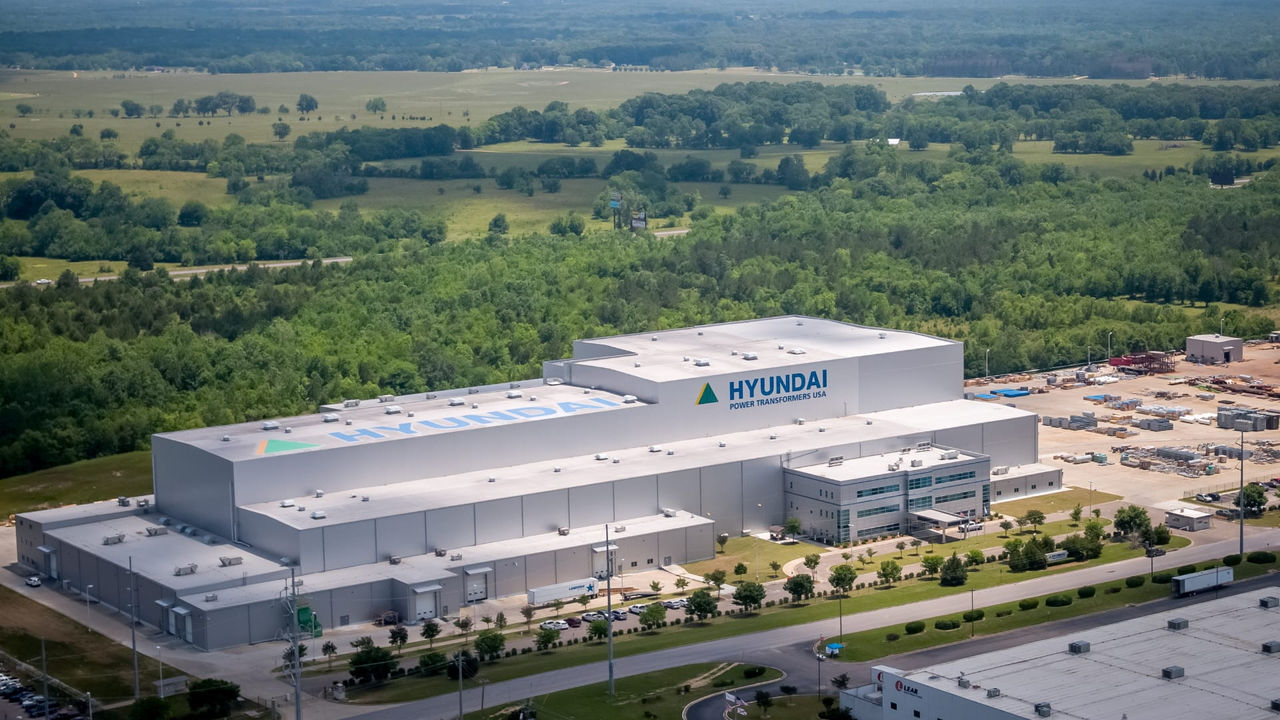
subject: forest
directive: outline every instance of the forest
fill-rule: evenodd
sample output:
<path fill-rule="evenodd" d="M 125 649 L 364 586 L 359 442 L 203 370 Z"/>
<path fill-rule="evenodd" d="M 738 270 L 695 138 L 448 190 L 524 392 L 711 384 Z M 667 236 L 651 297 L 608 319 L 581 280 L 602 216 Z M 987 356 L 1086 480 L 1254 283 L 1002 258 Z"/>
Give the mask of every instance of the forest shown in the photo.
<path fill-rule="evenodd" d="M 1280 77 L 1280 38 L 1256 29 L 1276 26 L 1280 9 L 1272 3 L 1240 3 L 1227 0 L 1133 0 L 1121 3 L 1084 0 L 1065 6 L 996 0 L 941 4 L 927 0 L 903 0 L 890 7 L 864 0 L 768 4 L 745 0 L 727 4 L 702 0 L 660 0 L 607 6 L 581 0 L 459 4 L 434 0 L 388 0 L 374 4 L 290 0 L 266 5 L 230 0 L 164 5 L 68 0 L 33 13 L 10 13 L 0 40 L 0 64 L 57 69 L 195 68 L 218 73 L 391 70 L 460 71 L 468 68 L 570 66 L 660 70 L 745 66 L 820 74 L 994 77 L 1009 74 L 1067 77 L 1137 78 L 1177 75 L 1226 79 Z"/>

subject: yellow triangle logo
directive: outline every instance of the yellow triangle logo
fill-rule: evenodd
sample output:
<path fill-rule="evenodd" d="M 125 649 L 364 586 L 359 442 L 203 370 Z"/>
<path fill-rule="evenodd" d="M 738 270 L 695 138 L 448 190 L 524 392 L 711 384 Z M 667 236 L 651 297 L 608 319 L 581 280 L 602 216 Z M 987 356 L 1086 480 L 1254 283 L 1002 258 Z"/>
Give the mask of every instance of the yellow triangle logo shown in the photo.
<path fill-rule="evenodd" d="M 714 391 L 710 386 L 709 383 L 704 383 L 704 385 L 698 396 L 696 404 L 700 405 L 717 403 L 718 399 Z"/>

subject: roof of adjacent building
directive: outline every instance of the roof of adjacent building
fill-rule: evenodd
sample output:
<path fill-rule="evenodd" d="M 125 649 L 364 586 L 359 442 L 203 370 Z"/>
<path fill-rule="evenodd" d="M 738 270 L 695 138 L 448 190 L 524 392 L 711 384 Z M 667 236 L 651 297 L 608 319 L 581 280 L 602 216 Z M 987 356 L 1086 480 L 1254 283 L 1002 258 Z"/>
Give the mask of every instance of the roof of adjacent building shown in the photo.
<path fill-rule="evenodd" d="M 975 460 L 985 458 L 982 454 L 954 449 L 931 444 L 924 444 L 891 452 L 855 458 L 845 459 L 838 464 L 827 462 L 795 468 L 798 471 L 837 482 L 846 482 L 898 472 L 921 472 L 943 467 L 970 463 Z"/>
<path fill-rule="evenodd" d="M 1187 339 L 1192 340 L 1223 343 L 1230 342 L 1240 342 L 1240 338 L 1216 334 L 1200 334 L 1198 335 L 1188 336 Z"/>
<path fill-rule="evenodd" d="M 1180 607 L 1125 621 L 927 667 L 905 674 L 913 684 L 932 686 L 1019 717 L 1036 719 L 1035 704 L 1049 703 L 1053 717 L 1146 720 L 1263 719 L 1276 717 L 1270 705 L 1280 694 L 1280 655 L 1263 653 L 1261 643 L 1280 639 L 1280 609 L 1260 607 L 1260 598 L 1280 594 L 1278 587 Z M 1184 668 L 1184 677 L 1170 680 L 1162 678 L 1162 669 L 1172 666 Z M 1090 644 L 1088 653 L 1071 654 L 1068 644 L 1079 639 Z M 1190 621 L 1186 630 L 1170 630 L 1167 622 L 1177 617 Z M 966 690 L 958 686 L 961 675 L 971 684 Z M 986 697 L 990 688 L 1000 689 L 998 697 Z"/>

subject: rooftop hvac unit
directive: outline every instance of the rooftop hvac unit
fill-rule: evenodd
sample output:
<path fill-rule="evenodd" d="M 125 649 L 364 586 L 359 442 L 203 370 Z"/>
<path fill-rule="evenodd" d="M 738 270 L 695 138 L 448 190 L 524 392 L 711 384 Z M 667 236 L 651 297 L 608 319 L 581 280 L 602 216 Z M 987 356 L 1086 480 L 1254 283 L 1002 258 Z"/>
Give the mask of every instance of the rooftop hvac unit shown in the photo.
<path fill-rule="evenodd" d="M 243 556 L 220 556 L 219 561 L 221 567 L 226 567 L 240 565 L 243 563 Z"/>
<path fill-rule="evenodd" d="M 609 455 L 602 453 L 597 453 L 594 457 L 595 460 L 600 461 L 604 461 L 609 459 Z"/>
<path fill-rule="evenodd" d="M 919 459 L 912 459 L 910 465 L 912 467 L 923 467 L 923 460 Z"/>
<path fill-rule="evenodd" d="M 457 397 L 453 397 L 448 402 L 448 406 L 453 407 L 460 406 L 466 404 L 464 399 Z"/>
<path fill-rule="evenodd" d="M 326 413 L 322 415 L 322 422 L 327 423 L 338 422 L 340 419 L 339 415 L 335 413 Z"/>
<path fill-rule="evenodd" d="M 555 386 L 563 384 L 563 378 L 548 378 L 544 380 L 544 384 L 550 386 Z"/>
<path fill-rule="evenodd" d="M 1009 471 L 1009 466 L 996 466 L 991 469 L 991 475 L 1007 475 Z"/>
<path fill-rule="evenodd" d="M 1267 596 L 1259 599 L 1259 606 L 1263 608 L 1273 609 L 1274 608 L 1280 607 L 1280 598 L 1273 596 Z"/>
<path fill-rule="evenodd" d="M 770 440 L 775 440 L 779 437 L 777 433 L 771 433 L 769 437 Z"/>
<path fill-rule="evenodd" d="M 123 532 L 118 534 L 108 535 L 103 537 L 102 544 L 105 545 L 112 545 L 124 543 L 124 536 Z"/>
<path fill-rule="evenodd" d="M 744 360 L 753 361 L 758 359 L 758 354 L 754 352 L 743 352 L 740 357 Z"/>
<path fill-rule="evenodd" d="M 1034 707 L 1035 712 L 1040 717 L 1047 717 L 1051 716 L 1052 711 L 1050 703 L 1046 702 L 1036 703 Z"/>
<path fill-rule="evenodd" d="M 435 556 L 439 557 L 443 557 L 447 555 L 447 550 L 443 548 L 438 548 L 434 550 Z"/>
<path fill-rule="evenodd" d="M 292 499 L 285 499 L 280 501 L 279 505 L 283 508 L 293 507 L 295 503 Z"/>
<path fill-rule="evenodd" d="M 510 390 L 506 392 L 506 397 L 509 399 L 514 399 L 522 397 L 523 393 L 519 390 Z"/>
<path fill-rule="evenodd" d="M 205 544 L 209 545 L 213 545 L 217 543 L 215 536 L 208 534 L 202 537 L 201 539 Z"/>
<path fill-rule="evenodd" d="M 293 581 L 293 587 L 299 587 L 303 585 L 304 583 L 303 579 L 299 578 L 295 578 Z"/>
<path fill-rule="evenodd" d="M 828 459 L 828 467 L 837 467 L 842 465 L 844 461 L 844 456 L 834 456 Z"/>
<path fill-rule="evenodd" d="M 963 689 L 967 689 L 971 686 L 971 682 L 967 678 L 961 677 L 958 680 L 958 687 Z"/>
<path fill-rule="evenodd" d="M 325 492 L 321 489 L 316 489 L 314 492 L 314 497 L 319 498 L 325 497 L 324 496 Z"/>
<path fill-rule="evenodd" d="M 958 459 L 959 455 L 959 450 L 948 450 L 942 453 L 941 458 L 943 460 L 951 460 Z"/>
<path fill-rule="evenodd" d="M 613 532 L 617 533 L 621 533 L 626 531 L 626 526 L 622 525 L 618 525 L 613 528 Z"/>
<path fill-rule="evenodd" d="M 323 510 L 317 510 L 311 512 L 310 517 L 313 519 L 324 519 L 327 517 L 327 513 Z"/>
<path fill-rule="evenodd" d="M 993 688 L 988 688 L 986 695 L 989 698 L 995 698 L 1001 696 L 1001 692 L 999 688 Z"/>
<path fill-rule="evenodd" d="M 1074 641 L 1069 644 L 1068 649 L 1071 654 L 1084 654 L 1090 652 L 1091 646 L 1088 641 Z"/>
<path fill-rule="evenodd" d="M 352 399 L 347 399 L 349 400 L 344 400 L 343 405 L 344 408 L 357 408 L 360 404 L 360 400 Z"/>
<path fill-rule="evenodd" d="M 449 560 L 454 562 L 462 560 L 463 556 L 462 553 L 453 553 L 449 555 Z"/>
<path fill-rule="evenodd" d="M 793 347 L 785 351 L 789 354 L 794 355 L 802 355 L 806 353 L 805 349 L 798 347 Z"/>
<path fill-rule="evenodd" d="M 137 506 L 143 508 L 151 506 L 151 500 L 144 498 L 139 498 L 137 501 Z"/>
<path fill-rule="evenodd" d="M 1262 644 L 1261 649 L 1264 654 L 1273 654 L 1280 653 L 1280 641 L 1269 641 Z"/>
<path fill-rule="evenodd" d="M 804 425 L 806 421 L 804 417 L 799 417 L 794 420 L 795 424 L 800 425 Z"/>
<path fill-rule="evenodd" d="M 383 403 L 389 402 L 393 401 L 395 396 L 390 394 L 385 394 L 378 396 L 378 402 Z"/>
<path fill-rule="evenodd" d="M 158 517 L 158 521 L 161 525 L 168 526 L 172 524 L 173 520 L 167 517 Z"/>
<path fill-rule="evenodd" d="M 280 428 L 280 423 L 276 421 L 263 421 L 260 428 L 264 431 L 269 431 L 276 430 Z"/>
<path fill-rule="evenodd" d="M 878 334 L 878 338 L 884 340 L 882 339 L 887 339 L 887 333 L 883 332 L 879 332 Z"/>
<path fill-rule="evenodd" d="M 569 535 L 570 531 L 569 527 L 558 527 L 557 530 L 558 535 L 565 536 Z"/>
<path fill-rule="evenodd" d="M 1185 671 L 1183 667 L 1179 666 L 1171 666 L 1161 669 L 1162 677 L 1169 680 L 1181 678 L 1185 676 Z"/>
<path fill-rule="evenodd" d="M 292 427 L 285 427 L 284 429 L 284 433 L 287 434 L 291 434 L 292 432 Z"/>
<path fill-rule="evenodd" d="M 401 564 L 403 558 L 394 555 L 389 557 L 389 563 L 392 565 L 396 565 Z"/>
<path fill-rule="evenodd" d="M 1271 710 L 1275 711 L 1280 712 L 1280 699 L 1273 699 L 1271 702 Z"/>
<path fill-rule="evenodd" d="M 709 359 L 703 358 L 695 358 L 693 361 L 693 365 L 699 367 L 706 367 L 711 364 Z"/>
<path fill-rule="evenodd" d="M 217 593 L 207 593 L 204 598 L 205 602 L 216 602 L 218 598 Z"/>
<path fill-rule="evenodd" d="M 675 517 L 678 511 L 673 508 L 662 508 L 662 513 L 664 517 Z"/>
<path fill-rule="evenodd" d="M 649 448 L 649 452 L 653 453 L 657 453 L 662 451 L 662 447 L 659 445 L 650 445 Z"/>
<path fill-rule="evenodd" d="M 632 404 L 636 403 L 638 399 L 635 395 L 623 395 L 622 402 L 625 404 Z"/>
<path fill-rule="evenodd" d="M 390 405 L 385 408 L 384 413 L 389 415 L 390 414 L 399 414 L 402 412 L 402 408 L 397 405 Z"/>
<path fill-rule="evenodd" d="M 123 496 L 119 496 L 117 500 L 118 505 L 122 507 L 126 507 L 130 506 L 130 498 Z"/>
<path fill-rule="evenodd" d="M 365 495 L 361 496 L 361 502 L 369 502 L 369 497 L 368 495 Z"/>
<path fill-rule="evenodd" d="M 168 532 L 168 528 L 164 526 L 153 526 L 146 528 L 146 535 L 152 537 L 167 534 Z"/>
<path fill-rule="evenodd" d="M 176 566 L 173 573 L 176 576 L 182 576 L 195 574 L 198 566 L 194 563 L 184 565 Z"/>
<path fill-rule="evenodd" d="M 723 448 L 727 446 L 727 444 L 725 441 L 721 441 L 719 442 L 718 443 L 718 447 Z"/>
<path fill-rule="evenodd" d="M 1176 631 L 1188 629 L 1189 625 L 1189 621 L 1184 618 L 1174 618 L 1167 621 L 1167 629 Z"/>
<path fill-rule="evenodd" d="M 496 477 L 492 476 L 487 477 L 487 482 L 492 483 L 496 483 Z"/>
<path fill-rule="evenodd" d="M 230 442 L 231 440 L 230 434 L 229 436 L 225 434 L 221 436 L 221 441 L 224 442 Z"/>

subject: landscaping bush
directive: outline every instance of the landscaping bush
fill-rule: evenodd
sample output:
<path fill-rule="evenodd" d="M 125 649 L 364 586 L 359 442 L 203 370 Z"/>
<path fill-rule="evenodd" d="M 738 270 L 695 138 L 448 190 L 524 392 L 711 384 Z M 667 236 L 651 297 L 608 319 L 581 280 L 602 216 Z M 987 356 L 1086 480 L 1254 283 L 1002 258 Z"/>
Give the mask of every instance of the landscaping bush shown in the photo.
<path fill-rule="evenodd" d="M 1176 572 L 1177 575 L 1183 575 L 1193 573 L 1197 571 L 1196 565 L 1185 565 L 1179 567 Z"/>
<path fill-rule="evenodd" d="M 1112 586 L 1105 589 L 1106 594 L 1112 594 L 1119 593 L 1122 588 L 1118 586 Z"/>
<path fill-rule="evenodd" d="M 996 617 L 1000 618 L 1002 617 L 1006 617 L 1012 614 L 1013 611 L 1010 609 L 1001 610 L 996 612 Z"/>
<path fill-rule="evenodd" d="M 985 616 L 984 610 L 979 609 L 964 612 L 963 619 L 966 622 L 974 622 L 983 620 Z"/>
<path fill-rule="evenodd" d="M 1084 586 L 1077 589 L 1077 596 L 1082 599 L 1092 598 L 1096 593 L 1096 588 L 1093 586 Z"/>
<path fill-rule="evenodd" d="M 943 631 L 958 629 L 961 624 L 959 621 L 947 619 L 936 620 L 934 624 L 935 629 Z"/>
<path fill-rule="evenodd" d="M 1243 559 L 1241 555 L 1237 554 L 1233 554 L 1223 557 L 1223 563 L 1226 566 L 1233 567 L 1239 565 Z"/>
<path fill-rule="evenodd" d="M 1132 589 L 1140 587 L 1144 585 L 1146 581 L 1145 576 L 1132 576 L 1125 579 L 1125 586 Z"/>
<path fill-rule="evenodd" d="M 767 668 L 760 666 L 755 666 L 744 669 L 743 674 L 744 678 L 749 679 L 755 678 L 765 674 Z"/>
<path fill-rule="evenodd" d="M 1174 576 L 1173 573 L 1167 572 L 1161 572 L 1153 575 L 1151 579 L 1154 584 L 1170 584 Z"/>
<path fill-rule="evenodd" d="M 1249 563 L 1256 564 L 1274 564 L 1277 559 L 1276 554 L 1268 551 L 1253 551 L 1248 554 L 1246 559 Z"/>
<path fill-rule="evenodd" d="M 1048 607 L 1062 607 L 1069 606 L 1073 600 L 1070 595 L 1062 594 L 1048 596 L 1045 600 L 1045 605 Z"/>
<path fill-rule="evenodd" d="M 920 633 L 924 631 L 926 627 L 926 623 L 922 621 L 914 621 L 906 624 L 904 629 L 905 629 L 906 634 L 911 635 Z"/>
<path fill-rule="evenodd" d="M 1030 599 L 1024 599 L 1019 602 L 1019 609 L 1025 611 L 1036 609 L 1039 605 L 1039 600 L 1034 598 Z"/>
<path fill-rule="evenodd" d="M 885 638 L 887 642 L 894 642 L 900 639 L 900 635 L 897 633 L 891 632 L 887 633 Z"/>

